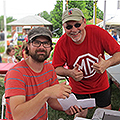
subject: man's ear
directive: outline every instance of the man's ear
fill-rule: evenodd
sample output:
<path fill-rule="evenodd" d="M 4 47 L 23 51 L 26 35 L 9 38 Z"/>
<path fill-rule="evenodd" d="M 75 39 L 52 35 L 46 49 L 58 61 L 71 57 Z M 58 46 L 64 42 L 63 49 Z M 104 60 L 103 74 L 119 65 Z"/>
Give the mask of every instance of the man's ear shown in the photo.
<path fill-rule="evenodd" d="M 84 17 L 84 22 L 86 25 L 86 19 Z"/>
<path fill-rule="evenodd" d="M 29 44 L 27 44 L 27 48 L 29 51 Z"/>
<path fill-rule="evenodd" d="M 65 26 L 65 22 L 63 25 L 64 30 L 65 28 L 66 30 Z"/>
<path fill-rule="evenodd" d="M 83 23 L 85 28 L 86 25 L 86 19 L 84 17 L 84 19 Z"/>

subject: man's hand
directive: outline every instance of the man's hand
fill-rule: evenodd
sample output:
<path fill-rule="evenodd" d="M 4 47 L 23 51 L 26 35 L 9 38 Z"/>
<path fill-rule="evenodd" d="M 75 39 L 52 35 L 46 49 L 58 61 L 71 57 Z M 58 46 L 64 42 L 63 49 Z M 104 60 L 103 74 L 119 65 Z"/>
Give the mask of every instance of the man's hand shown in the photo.
<path fill-rule="evenodd" d="M 99 61 L 98 63 L 94 63 L 93 65 L 93 69 L 98 73 L 102 73 L 100 74 L 105 73 L 103 72 L 107 69 L 107 65 L 106 60 L 105 61 L 102 57 L 102 53 L 101 55 L 100 53 L 98 57 Z"/>
<path fill-rule="evenodd" d="M 47 95 L 48 94 L 50 98 L 59 98 L 66 99 L 64 98 L 69 97 L 70 92 L 71 94 L 71 90 L 72 88 L 68 85 L 66 85 L 66 82 L 62 82 L 64 83 L 54 85 L 54 86 L 49 87 L 44 89 L 45 91 L 46 93 L 47 91 Z"/>
<path fill-rule="evenodd" d="M 79 65 L 77 63 L 76 66 L 71 70 L 70 71 L 70 77 L 71 77 L 76 81 L 81 81 L 79 80 L 83 79 L 83 73 L 80 69 L 79 71 Z"/>
<path fill-rule="evenodd" d="M 67 110 L 64 112 L 69 115 L 75 115 L 73 114 L 77 113 L 81 111 L 79 107 L 78 109 L 78 106 L 74 105 L 75 106 L 72 106 Z"/>
<path fill-rule="evenodd" d="M 78 106 L 74 105 L 75 106 L 71 106 L 69 109 L 64 112 L 69 115 L 74 115 L 75 113 L 75 117 L 86 117 L 88 109 L 83 110 L 81 106 L 80 109 Z"/>
<path fill-rule="evenodd" d="M 88 111 L 88 109 L 84 109 L 83 111 L 82 107 L 78 108 L 80 109 L 80 112 L 77 112 L 74 117 L 74 119 L 77 117 L 81 117 L 86 118 Z"/>

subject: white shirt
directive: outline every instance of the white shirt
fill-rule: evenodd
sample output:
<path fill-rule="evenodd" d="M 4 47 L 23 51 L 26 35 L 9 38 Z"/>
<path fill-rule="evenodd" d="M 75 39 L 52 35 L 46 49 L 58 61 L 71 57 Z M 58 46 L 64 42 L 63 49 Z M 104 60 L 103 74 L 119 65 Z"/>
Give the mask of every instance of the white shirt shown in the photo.
<path fill-rule="evenodd" d="M 16 31 L 13 36 L 13 41 L 14 45 L 18 45 L 17 44 L 18 35 Z"/>

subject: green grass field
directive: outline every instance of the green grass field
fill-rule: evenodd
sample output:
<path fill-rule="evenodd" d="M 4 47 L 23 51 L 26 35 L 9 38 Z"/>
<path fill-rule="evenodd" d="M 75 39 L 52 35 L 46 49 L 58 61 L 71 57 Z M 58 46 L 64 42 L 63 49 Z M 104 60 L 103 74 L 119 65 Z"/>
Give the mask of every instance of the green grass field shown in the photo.
<path fill-rule="evenodd" d="M 120 104 L 120 91 L 116 86 L 115 84 L 112 84 L 112 94 L 111 98 L 112 104 L 111 102 L 112 106 L 112 109 L 115 110 L 119 110 Z M 65 112 L 60 111 L 56 111 L 52 109 L 48 106 L 48 112 L 49 110 L 48 115 L 49 120 L 58 120 L 59 118 L 63 118 L 65 120 L 73 120 L 73 117 L 75 116 L 69 116 L 64 113 Z M 3 93 L 4 95 L 4 77 L 0 77 L 0 85 L 2 85 L 2 87 L 0 87 L 0 103 L 1 105 L 2 97 Z M 94 112 L 96 108 L 92 108 L 94 109 L 90 109 L 88 113 L 87 118 L 90 118 L 88 119 L 92 118 Z M 1 116 L 1 111 L 2 109 L 0 105 L 0 110 L 1 108 L 0 113 Z"/>

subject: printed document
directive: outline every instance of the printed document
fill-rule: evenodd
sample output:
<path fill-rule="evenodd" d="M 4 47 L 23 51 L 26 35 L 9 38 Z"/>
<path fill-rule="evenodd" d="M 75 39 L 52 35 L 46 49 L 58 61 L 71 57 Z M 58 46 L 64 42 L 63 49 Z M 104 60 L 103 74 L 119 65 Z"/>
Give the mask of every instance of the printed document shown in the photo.
<path fill-rule="evenodd" d="M 58 99 L 59 102 L 63 108 L 64 111 L 68 109 L 69 107 L 70 109 L 70 106 L 78 105 L 76 106 L 80 107 L 81 105 L 82 108 L 95 107 L 96 106 L 95 102 L 95 98 L 83 99 L 79 99 L 78 101 L 76 97 L 72 92 L 69 97 L 70 98 L 62 99 Z"/>

